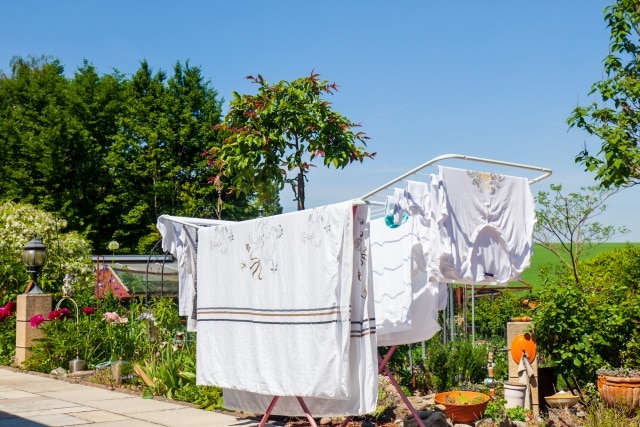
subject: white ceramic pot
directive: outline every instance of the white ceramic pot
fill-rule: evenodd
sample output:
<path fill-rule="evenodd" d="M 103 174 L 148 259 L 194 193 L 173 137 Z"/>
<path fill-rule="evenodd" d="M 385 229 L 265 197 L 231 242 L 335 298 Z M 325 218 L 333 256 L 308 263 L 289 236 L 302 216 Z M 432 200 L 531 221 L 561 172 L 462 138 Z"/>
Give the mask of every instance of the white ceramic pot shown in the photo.
<path fill-rule="evenodd" d="M 505 408 L 524 407 L 526 389 L 526 385 L 522 384 L 510 383 L 504 383 L 504 397 L 506 401 Z"/>

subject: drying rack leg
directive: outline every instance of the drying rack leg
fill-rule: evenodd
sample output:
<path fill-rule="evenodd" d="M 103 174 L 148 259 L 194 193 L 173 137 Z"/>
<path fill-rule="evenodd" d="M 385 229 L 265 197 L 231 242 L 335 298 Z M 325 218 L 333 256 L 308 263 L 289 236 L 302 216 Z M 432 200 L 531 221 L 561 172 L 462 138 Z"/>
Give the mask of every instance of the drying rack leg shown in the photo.
<path fill-rule="evenodd" d="M 317 425 L 315 421 L 311 415 L 309 410 L 303 399 L 298 396 L 296 397 L 300 405 L 304 411 L 306 417 L 310 423 L 311 427 L 317 427 Z"/>
<path fill-rule="evenodd" d="M 397 346 L 392 346 L 383 359 L 378 353 L 378 359 L 379 363 L 378 372 L 379 374 L 384 371 L 387 376 L 416 421 L 416 423 L 421 427 L 425 427 L 415 408 L 405 395 L 400 386 L 393 375 L 387 367 L 387 363 L 397 348 Z M 341 423 L 341 427 L 346 427 L 348 423 L 353 419 L 349 416 Z"/>
<path fill-rule="evenodd" d="M 269 417 L 279 398 L 279 396 L 274 396 L 267 410 L 263 415 L 263 416 L 259 424 L 259 427 L 264 427 Z"/>
<path fill-rule="evenodd" d="M 401 387 L 393 375 L 388 368 L 386 364 L 388 360 L 386 356 L 384 360 L 378 355 L 379 362 L 380 364 L 379 371 L 383 371 L 389 379 L 392 384 L 397 391 L 402 400 L 405 404 L 413 416 L 416 422 L 420 427 L 424 427 L 424 424 L 418 414 L 416 410 L 412 404 L 405 395 Z M 395 346 L 391 349 L 395 351 Z"/>
<path fill-rule="evenodd" d="M 264 427 L 280 396 L 274 396 L 267 410 L 263 415 L 259 424 L 259 427 Z M 306 404 L 302 398 L 298 396 L 295 397 L 303 410 L 307 419 L 312 427 L 318 427 L 317 424 L 311 415 L 309 410 Z"/>

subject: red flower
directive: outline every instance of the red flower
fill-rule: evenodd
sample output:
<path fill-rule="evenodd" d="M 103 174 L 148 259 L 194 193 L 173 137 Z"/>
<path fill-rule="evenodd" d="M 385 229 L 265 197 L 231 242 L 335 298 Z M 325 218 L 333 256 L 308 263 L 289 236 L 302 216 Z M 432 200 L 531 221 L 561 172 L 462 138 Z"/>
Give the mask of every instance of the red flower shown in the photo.
<path fill-rule="evenodd" d="M 42 323 L 45 321 L 44 317 L 42 314 L 38 314 L 33 316 L 30 318 L 30 324 L 31 328 L 36 328 Z"/>
<path fill-rule="evenodd" d="M 71 313 L 69 309 L 65 308 L 62 308 L 58 310 L 52 310 L 48 315 L 48 320 L 52 321 L 55 320 L 60 320 L 68 318 L 71 318 Z"/>
<path fill-rule="evenodd" d="M 69 309 L 67 308 L 62 308 L 58 310 L 59 316 L 58 314 L 58 319 L 68 319 L 72 317 L 72 315 Z"/>
<path fill-rule="evenodd" d="M 95 308 L 93 307 L 88 306 L 83 308 L 83 313 L 84 313 L 88 315 L 93 314 L 95 312 Z"/>
<path fill-rule="evenodd" d="M 9 310 L 5 307 L 0 307 L 0 321 L 4 320 L 6 318 L 11 316 L 11 311 Z"/>

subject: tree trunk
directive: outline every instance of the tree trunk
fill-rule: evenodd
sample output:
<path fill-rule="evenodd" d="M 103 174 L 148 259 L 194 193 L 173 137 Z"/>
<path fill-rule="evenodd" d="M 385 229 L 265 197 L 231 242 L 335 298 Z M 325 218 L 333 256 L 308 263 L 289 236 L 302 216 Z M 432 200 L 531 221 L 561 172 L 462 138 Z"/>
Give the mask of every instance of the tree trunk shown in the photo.
<path fill-rule="evenodd" d="M 297 193 L 298 199 L 297 197 L 298 206 L 298 210 L 304 210 L 305 208 L 305 191 L 304 172 L 300 171 L 298 174 L 297 183 L 298 190 Z"/>

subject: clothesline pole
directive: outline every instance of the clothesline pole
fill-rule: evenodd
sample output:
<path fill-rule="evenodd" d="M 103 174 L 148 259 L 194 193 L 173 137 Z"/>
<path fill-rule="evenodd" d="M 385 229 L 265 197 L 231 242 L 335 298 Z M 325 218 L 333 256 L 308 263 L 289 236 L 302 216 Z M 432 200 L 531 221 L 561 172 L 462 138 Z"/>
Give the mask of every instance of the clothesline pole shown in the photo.
<path fill-rule="evenodd" d="M 472 282 L 471 286 L 472 312 L 472 343 L 475 343 L 475 286 Z"/>
<path fill-rule="evenodd" d="M 455 340 L 454 336 L 455 332 L 454 317 L 454 305 L 453 292 L 453 288 L 451 284 L 448 284 L 447 286 L 449 297 L 449 311 L 450 333 L 450 338 L 451 342 L 454 342 Z"/>

